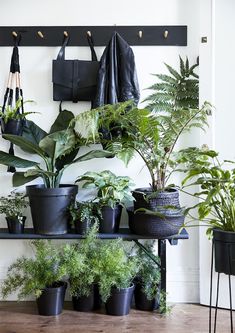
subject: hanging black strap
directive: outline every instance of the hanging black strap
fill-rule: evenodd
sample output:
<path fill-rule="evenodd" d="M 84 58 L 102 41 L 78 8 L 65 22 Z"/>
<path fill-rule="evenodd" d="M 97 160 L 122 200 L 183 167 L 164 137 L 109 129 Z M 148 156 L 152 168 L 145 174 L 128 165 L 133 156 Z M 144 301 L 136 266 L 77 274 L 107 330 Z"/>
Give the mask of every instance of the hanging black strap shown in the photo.
<path fill-rule="evenodd" d="M 74 60 L 73 63 L 73 72 L 72 89 L 72 100 L 74 103 L 78 102 L 78 84 L 79 80 L 78 71 L 79 69 L 78 60 Z"/>

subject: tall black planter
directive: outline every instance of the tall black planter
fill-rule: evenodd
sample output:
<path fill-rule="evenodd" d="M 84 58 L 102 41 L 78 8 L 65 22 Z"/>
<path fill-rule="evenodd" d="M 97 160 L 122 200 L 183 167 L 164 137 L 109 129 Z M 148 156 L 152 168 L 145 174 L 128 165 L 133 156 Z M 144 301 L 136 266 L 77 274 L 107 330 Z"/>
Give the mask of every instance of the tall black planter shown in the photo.
<path fill-rule="evenodd" d="M 75 311 L 86 312 L 88 312 L 99 309 L 101 306 L 101 298 L 99 292 L 98 284 L 92 284 L 91 289 L 90 295 L 88 296 L 76 297 L 72 297 L 73 307 Z"/>
<path fill-rule="evenodd" d="M 68 221 L 69 219 L 68 208 L 71 203 L 75 201 L 75 197 L 78 190 L 77 185 L 62 185 L 58 188 L 45 188 L 44 185 L 32 185 L 30 186 L 26 186 L 26 192 L 29 197 L 30 204 L 33 223 L 35 233 L 39 234 L 50 235 L 56 235 L 63 234 L 67 233 L 68 229 Z"/>
<path fill-rule="evenodd" d="M 213 232 L 213 237 L 215 253 L 215 271 L 221 273 L 229 274 L 231 275 L 235 275 L 235 232 L 231 232 L 223 231 L 218 229 L 214 229 Z"/>
<path fill-rule="evenodd" d="M 57 286 L 43 289 L 41 296 L 37 299 L 37 303 L 39 315 L 48 316 L 53 316 L 58 315 L 62 312 L 67 284 L 63 282 L 62 282 Z"/>
<path fill-rule="evenodd" d="M 142 288 L 141 284 L 137 283 L 135 287 L 134 295 L 136 308 L 139 310 L 146 311 L 153 311 L 159 308 L 159 305 L 158 294 L 151 300 L 148 299 L 145 294 L 142 290 Z"/>
<path fill-rule="evenodd" d="M 102 233 L 117 233 L 119 230 L 121 216 L 122 210 L 122 206 L 120 205 L 118 205 L 113 208 L 106 206 L 104 206 L 101 208 L 102 218 L 100 222 L 99 228 L 99 232 Z"/>
<path fill-rule="evenodd" d="M 18 217 L 14 218 L 6 217 L 7 225 L 8 225 L 8 229 L 9 233 L 18 234 L 24 233 L 24 229 L 26 217 L 24 215 L 22 219 L 20 222 Z"/>
<path fill-rule="evenodd" d="M 130 311 L 131 303 L 133 296 L 134 289 L 134 285 L 130 286 L 132 287 L 122 289 L 112 288 L 111 295 L 107 301 L 105 305 L 106 311 L 107 314 L 112 315 L 121 316 L 128 315 Z"/>

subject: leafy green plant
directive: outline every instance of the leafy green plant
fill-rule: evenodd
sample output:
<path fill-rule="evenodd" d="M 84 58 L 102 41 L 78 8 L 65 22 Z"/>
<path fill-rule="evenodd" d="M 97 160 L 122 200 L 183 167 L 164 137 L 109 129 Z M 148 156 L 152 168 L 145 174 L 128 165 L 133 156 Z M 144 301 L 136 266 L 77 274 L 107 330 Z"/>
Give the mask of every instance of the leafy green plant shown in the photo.
<path fill-rule="evenodd" d="M 16 102 L 15 106 L 7 105 L 3 113 L 2 108 L 1 106 L 0 109 L 0 118 L 4 121 L 5 125 L 9 120 L 17 120 L 26 119 L 26 117 L 30 114 L 34 114 L 38 112 L 28 112 L 20 113 L 19 110 L 21 108 L 22 104 L 31 103 L 34 101 L 30 100 L 29 100 L 22 102 L 22 98 L 19 98 Z"/>
<path fill-rule="evenodd" d="M 99 134 L 100 141 L 104 144 L 107 149 L 114 153 L 127 164 L 134 155 L 135 152 L 140 155 L 149 172 L 151 179 L 151 187 L 153 191 L 161 191 L 165 189 L 170 185 L 169 181 L 172 174 L 179 167 L 176 146 L 182 134 L 189 132 L 194 128 L 199 128 L 204 129 L 207 124 L 207 118 L 211 111 L 211 104 L 205 103 L 199 109 L 198 98 L 198 76 L 194 71 L 197 66 L 197 63 L 190 67 L 188 59 L 184 61 L 180 57 L 180 73 L 167 64 L 166 66 L 169 74 L 157 74 L 158 82 L 150 87 L 153 93 L 144 101 L 148 103 L 145 109 L 139 109 L 131 102 L 126 102 L 113 105 L 106 105 L 97 109 L 89 111 L 77 116 L 74 121 L 75 130 L 79 134 L 79 126 L 76 130 L 76 123 L 82 119 L 88 129 L 88 123 L 92 121 L 92 126 L 90 129 L 90 137 L 97 137 L 97 129 L 104 129 L 109 135 L 108 141 L 102 131 Z"/>
<path fill-rule="evenodd" d="M 69 207 L 69 211 L 72 218 L 72 221 L 74 225 L 78 220 L 83 223 L 87 220 L 89 223 L 91 225 L 95 223 L 99 223 L 99 222 L 102 217 L 100 208 L 97 202 L 88 201 L 86 202 L 76 202 Z"/>
<path fill-rule="evenodd" d="M 92 150 L 82 156 L 76 157 L 79 149 L 82 145 L 87 144 L 87 140 L 81 137 L 75 136 L 73 129 L 69 127 L 69 123 L 74 117 L 72 113 L 68 111 L 61 111 L 48 133 L 44 132 L 42 129 L 32 122 L 28 122 L 25 124 L 22 136 L 8 135 L 4 135 L 3 137 L 30 154 L 34 154 L 41 158 L 43 164 L 32 160 L 25 159 L 0 151 L 0 164 L 21 168 L 30 168 L 25 172 L 15 172 L 13 176 L 13 186 L 19 186 L 39 177 L 43 180 L 45 187 L 49 188 L 58 187 L 62 176 L 66 168 L 75 163 L 89 160 L 93 158 L 98 158 L 110 156 L 110 153 L 102 150 Z"/>
<path fill-rule="evenodd" d="M 128 288 L 131 284 L 138 271 L 138 264 L 137 258 L 133 256 L 129 256 L 125 250 L 125 246 L 123 241 L 120 239 L 116 239 L 118 240 L 100 241 L 96 251 L 93 255 L 92 259 L 90 264 L 97 276 L 99 283 L 99 290 L 102 299 L 105 303 L 111 294 L 112 287 L 115 287 L 119 289 L 124 288 Z"/>
<path fill-rule="evenodd" d="M 117 176 L 109 170 L 106 170 L 101 172 L 87 172 L 83 175 L 78 178 L 77 182 L 85 181 L 82 187 L 85 188 L 95 188 L 97 191 L 97 196 L 96 198 L 101 206 L 109 206 L 113 208 L 118 204 L 123 204 L 127 201 L 133 200 L 130 187 L 133 185 L 129 177 L 125 176 Z"/>
<path fill-rule="evenodd" d="M 43 289 L 47 287 L 54 287 L 63 279 L 66 274 L 66 267 L 63 263 L 63 257 L 61 254 L 61 248 L 54 247 L 50 241 L 39 240 L 33 241 L 31 243 L 35 251 L 35 258 L 30 258 L 22 257 L 17 259 L 8 269 L 7 277 L 3 282 L 1 289 L 1 294 L 4 299 L 12 293 L 18 291 L 18 299 L 20 300 L 28 296 L 33 295 L 37 298 L 41 295 Z"/>
<path fill-rule="evenodd" d="M 218 155 L 215 151 L 204 149 L 198 149 L 191 152 L 191 160 L 185 161 L 187 170 L 186 176 L 183 182 L 183 191 L 187 193 L 187 188 L 196 185 L 200 186 L 200 191 L 190 195 L 192 195 L 200 200 L 200 202 L 194 206 L 186 209 L 185 213 L 193 219 L 187 223 L 198 220 L 203 222 L 208 226 L 207 233 L 210 236 L 214 228 L 215 228 L 225 231 L 230 231 L 235 232 L 235 169 L 233 166 L 235 162 L 231 161 L 227 161 L 219 162 Z M 191 212 L 191 210 L 197 208 L 198 217 L 194 217 Z M 192 179 L 193 181 L 189 183 Z"/>
<path fill-rule="evenodd" d="M 19 193 L 12 193 L 6 197 L 0 197 L 0 214 L 5 214 L 6 217 L 13 218 L 18 218 L 20 222 L 21 221 L 25 210 L 28 206 L 29 205 L 27 200 L 24 195 L 23 195 Z"/>

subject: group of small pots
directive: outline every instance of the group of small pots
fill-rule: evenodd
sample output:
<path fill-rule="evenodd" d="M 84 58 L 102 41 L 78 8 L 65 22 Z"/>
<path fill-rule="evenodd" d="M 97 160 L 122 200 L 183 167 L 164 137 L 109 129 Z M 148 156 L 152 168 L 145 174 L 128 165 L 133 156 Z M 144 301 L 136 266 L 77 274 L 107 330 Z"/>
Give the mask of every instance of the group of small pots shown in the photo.
<path fill-rule="evenodd" d="M 141 289 L 141 285 L 137 284 L 133 284 L 128 288 L 119 289 L 115 288 L 112 288 L 111 295 L 105 304 L 105 310 L 108 315 L 121 316 L 128 315 L 132 305 L 133 294 L 135 299 L 135 305 L 136 309 L 144 311 L 153 311 L 159 307 L 157 296 L 152 300 L 148 300 Z M 53 316 L 58 315 L 62 312 L 67 284 L 66 282 L 61 282 L 54 286 L 44 289 L 41 295 L 37 300 L 38 314 L 45 316 Z M 102 304 L 101 297 L 100 297 L 98 284 L 92 284 L 90 295 L 81 297 L 72 297 L 73 308 L 75 311 L 86 312 L 96 311 L 101 309 Z"/>

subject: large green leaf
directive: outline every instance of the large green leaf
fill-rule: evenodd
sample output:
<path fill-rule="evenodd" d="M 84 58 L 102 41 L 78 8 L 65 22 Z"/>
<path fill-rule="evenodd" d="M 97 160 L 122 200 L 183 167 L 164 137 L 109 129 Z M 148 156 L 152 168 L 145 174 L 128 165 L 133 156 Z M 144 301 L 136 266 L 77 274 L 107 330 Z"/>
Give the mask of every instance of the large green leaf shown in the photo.
<path fill-rule="evenodd" d="M 36 144 L 35 144 L 20 136 L 15 135 L 11 135 L 7 134 L 8 135 L 3 135 L 3 138 L 9 141 L 18 146 L 22 149 L 25 150 L 29 150 L 36 154 L 37 154 L 42 157 L 45 158 L 45 152 Z"/>
<path fill-rule="evenodd" d="M 81 156 L 76 159 L 71 163 L 69 164 L 86 161 L 95 158 L 100 158 L 109 157 L 113 156 L 113 153 L 103 150 L 91 150 L 91 151 Z"/>
<path fill-rule="evenodd" d="M 39 177 L 38 175 L 31 176 L 25 177 L 24 174 L 26 173 L 22 172 L 15 172 L 13 175 L 12 182 L 14 187 L 22 186 L 23 185 Z"/>
<path fill-rule="evenodd" d="M 55 164 L 56 168 L 58 171 L 64 168 L 65 165 L 67 165 L 71 164 L 73 160 L 74 160 L 78 153 L 80 148 L 77 148 L 75 149 L 71 152 L 70 153 L 58 158 L 57 159 Z"/>
<path fill-rule="evenodd" d="M 32 121 L 26 120 L 23 127 L 22 137 L 36 145 L 38 145 L 41 140 L 48 134 Z M 26 151 L 30 153 L 32 153 L 34 152 L 29 149 L 23 149 Z"/>
<path fill-rule="evenodd" d="M 8 166 L 16 167 L 21 168 L 26 168 L 35 166 L 39 164 L 39 163 L 32 161 L 24 159 L 18 157 L 7 153 L 2 151 L 0 151 L 0 164 L 2 164 Z"/>
<path fill-rule="evenodd" d="M 69 124 L 74 117 L 73 113 L 71 111 L 63 110 L 58 115 L 55 121 L 51 127 L 50 131 L 49 133 L 51 134 L 55 132 L 61 131 L 62 130 L 66 130 L 64 129 L 68 128 Z"/>

